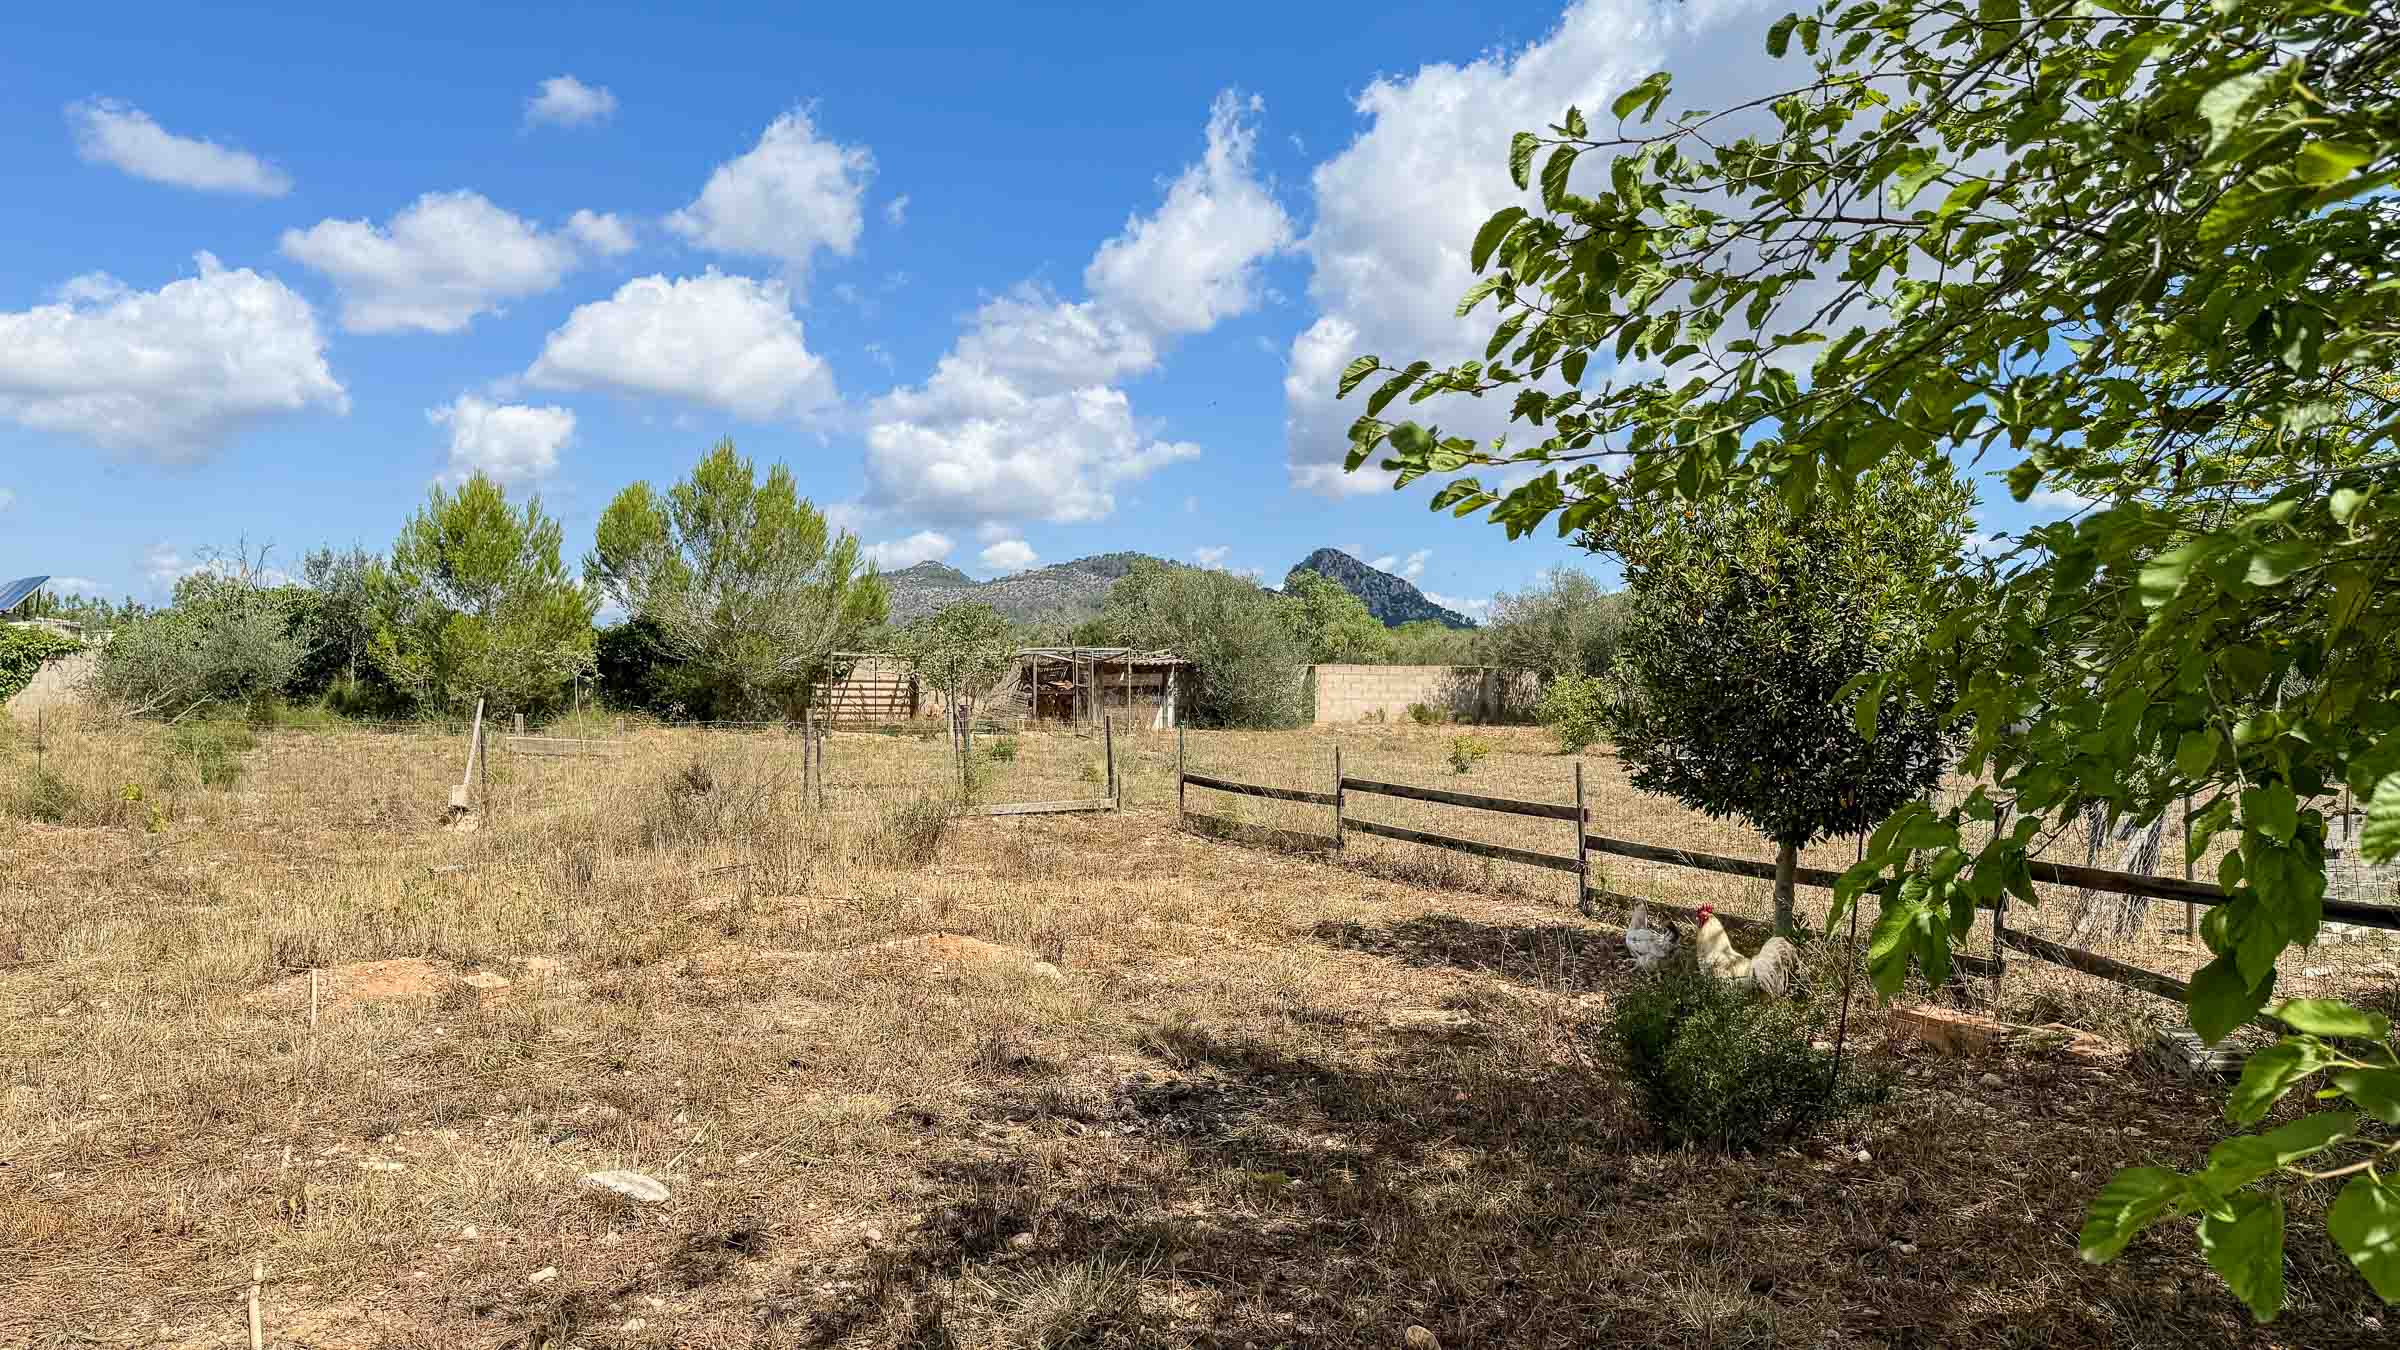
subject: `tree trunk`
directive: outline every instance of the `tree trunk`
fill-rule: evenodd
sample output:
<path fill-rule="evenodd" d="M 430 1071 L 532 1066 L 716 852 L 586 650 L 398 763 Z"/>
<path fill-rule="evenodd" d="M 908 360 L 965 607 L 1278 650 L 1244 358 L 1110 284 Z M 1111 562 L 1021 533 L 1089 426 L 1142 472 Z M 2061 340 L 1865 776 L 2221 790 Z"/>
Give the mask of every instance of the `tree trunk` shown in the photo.
<path fill-rule="evenodd" d="M 1797 863 L 1797 845 L 1791 842 L 1779 842 L 1774 892 L 1775 926 L 1777 934 L 1789 937 L 1793 935 L 1796 927 L 1795 910 L 1795 875 Z"/>

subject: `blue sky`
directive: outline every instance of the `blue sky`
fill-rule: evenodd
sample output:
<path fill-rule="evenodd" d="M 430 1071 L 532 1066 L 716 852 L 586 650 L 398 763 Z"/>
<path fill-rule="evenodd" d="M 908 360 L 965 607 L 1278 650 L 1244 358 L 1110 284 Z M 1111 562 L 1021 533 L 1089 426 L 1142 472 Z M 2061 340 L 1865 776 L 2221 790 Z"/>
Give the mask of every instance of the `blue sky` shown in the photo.
<path fill-rule="evenodd" d="M 49 571 L 88 589 L 155 599 L 209 548 L 270 545 L 286 564 L 318 543 L 384 548 L 430 484 L 480 466 L 545 499 L 579 557 L 598 512 L 626 482 L 677 478 L 720 435 L 763 462 L 780 460 L 891 566 L 934 556 L 981 576 L 1128 547 L 1267 575 L 1326 544 L 1387 565 L 1469 612 L 1578 552 L 1425 511 L 1424 496 L 1335 472 L 1353 406 L 1331 401 L 1332 374 L 1359 352 L 1450 361 L 1480 351 L 1484 325 L 1451 318 L 1474 225 L 1512 199 L 1503 157 L 1510 132 L 1601 101 L 1661 65 L 1678 70 L 1681 103 L 1774 76 L 1757 48 L 1775 6 L 1704 0 L 1658 12 L 1635 0 L 1556 4 L 1163 7 L 696 6 L 683 17 L 599 5 L 497 14 L 482 7 L 59 6 L 0 21 L 0 238 L 0 576 Z M 1501 409 L 1477 409 L 1452 424 L 1498 432 Z"/>

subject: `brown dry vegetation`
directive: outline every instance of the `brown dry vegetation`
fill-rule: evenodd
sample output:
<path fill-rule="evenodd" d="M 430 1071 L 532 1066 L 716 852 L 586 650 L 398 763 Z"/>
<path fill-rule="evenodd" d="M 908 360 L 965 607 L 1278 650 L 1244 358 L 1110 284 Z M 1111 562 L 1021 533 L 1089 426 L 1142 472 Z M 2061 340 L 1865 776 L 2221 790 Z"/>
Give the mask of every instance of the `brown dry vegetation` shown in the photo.
<path fill-rule="evenodd" d="M 827 810 L 800 802 L 797 740 L 647 729 L 615 760 L 495 759 L 472 832 L 443 823 L 463 738 L 422 732 L 271 732 L 241 755 L 238 781 L 209 785 L 155 728 L 91 723 L 50 734 L 38 783 L 26 734 L 0 735 L 0 1343 L 241 1346 L 252 1263 L 263 1262 L 266 1343 L 279 1346 L 961 1346 L 1392 1345 L 1416 1322 L 1451 1346 L 2383 1345 L 2366 1292 L 2298 1204 L 2285 1319 L 2257 1330 L 2172 1230 L 2098 1270 L 2072 1255 L 2082 1206 L 2116 1165 L 2196 1159 L 2213 1137 L 2214 1088 L 2064 1055 L 1969 1063 L 1883 1045 L 1878 1018 L 1856 1015 L 1852 1043 L 1899 1076 L 1891 1103 L 1783 1154 L 1736 1159 L 1659 1149 L 1593 1052 L 1588 1023 L 1624 970 L 1612 931 L 1573 914 L 1567 877 L 1358 838 L 1339 860 L 1177 831 L 1171 735 L 1120 737 L 1125 814 L 952 821 L 918 804 L 953 781 L 940 737 L 835 736 Z M 1353 774 L 1564 801 L 1571 764 L 1516 731 L 1470 776 L 1449 773 L 1446 728 L 1354 727 L 1338 733 Z M 1585 761 L 1600 830 L 1763 857 L 1755 839 L 1639 796 L 1602 756 Z M 1252 781 L 1324 787 L 1332 733 L 1193 735 L 1192 767 Z M 992 800 L 1091 796 L 1098 741 L 1036 732 L 980 788 Z M 2171 1011 L 2034 968 L 2012 964 L 2006 1011 L 2118 1028 Z M 1553 850 L 1572 848 L 1566 825 L 1355 799 L 1357 815 Z M 1764 911 L 1763 882 L 1617 867 L 1614 888 Z M 1241 829 L 1326 832 L 1328 811 L 1192 793 Z M 648 1206 L 578 1184 L 609 1167 L 645 1171 L 672 1193 Z"/>

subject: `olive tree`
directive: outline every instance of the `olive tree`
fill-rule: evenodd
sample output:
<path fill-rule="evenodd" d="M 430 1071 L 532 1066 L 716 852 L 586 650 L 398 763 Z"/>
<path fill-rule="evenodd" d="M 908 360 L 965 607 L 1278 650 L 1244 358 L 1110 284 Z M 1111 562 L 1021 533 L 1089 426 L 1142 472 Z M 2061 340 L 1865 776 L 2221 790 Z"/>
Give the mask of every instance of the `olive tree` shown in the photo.
<path fill-rule="evenodd" d="M 1281 727 L 1298 723 L 1302 710 L 1302 672 L 1308 656 L 1295 632 L 1289 601 L 1232 574 L 1143 560 L 1109 590 L 1101 618 L 1082 633 L 1106 643 L 1167 650 L 1193 663 L 1187 706 L 1192 719 L 1202 724 L 1235 727 Z"/>
<path fill-rule="evenodd" d="M 176 580 L 171 605 L 122 623 L 102 647 L 87 683 L 91 692 L 138 715 L 177 720 L 205 709 L 246 703 L 280 694 L 300 672 L 315 642 L 313 619 L 294 606 L 293 588 L 274 585 L 263 556 L 239 551 L 209 555 L 200 568 Z"/>
<path fill-rule="evenodd" d="M 1343 372 L 1342 393 L 1376 381 L 1352 434 L 1351 467 L 1375 460 L 1405 486 L 1436 476 L 1435 508 L 1488 516 L 1516 536 L 1554 519 L 1569 534 L 1653 502 L 1780 497 L 1795 508 L 1943 445 L 1994 458 L 2016 499 L 2086 497 L 2091 508 L 2027 531 L 1997 577 L 1953 590 L 1919 659 L 1850 691 L 1874 707 L 1896 689 L 1954 719 L 1981 787 L 1945 810 L 1919 800 L 1891 814 L 1836 891 L 1837 907 L 1872 897 L 1882 909 L 1869 959 L 1879 988 L 1896 990 L 1912 961 L 1938 971 L 1980 906 L 2010 892 L 2033 903 L 2028 851 L 2094 803 L 2140 825 L 2197 797 L 2192 857 L 2230 835 L 2188 1005 L 2195 1029 L 2213 1042 L 2265 1010 L 2296 1033 L 2252 1060 L 2226 1114 L 2245 1127 L 2305 1083 L 2339 1106 L 2221 1146 L 2198 1172 L 2133 1168 L 2101 1192 L 2082 1237 L 2086 1256 L 2106 1261 L 2156 1221 L 2194 1214 L 2206 1258 L 2260 1318 L 2282 1307 L 2283 1192 L 2296 1173 L 2340 1182 L 2328 1230 L 2382 1297 L 2400 1301 L 2400 1146 L 2365 1122 L 2400 1123 L 2400 1070 L 2383 1017 L 2324 1000 L 2273 1001 L 2279 956 L 2317 937 L 2326 885 L 2324 794 L 2347 786 L 2366 806 L 2359 852 L 2377 863 L 2400 857 L 2400 510 L 2400 400 L 2376 378 L 2399 368 L 2400 41 L 2388 5 L 2315 0 L 2122 0 L 2102 6 L 2007 0 L 1864 0 L 1785 15 L 1765 32 L 1767 52 L 1801 66 L 1791 83 L 1730 108 L 1667 114 L 1671 73 L 1647 77 L 1596 117 L 1571 107 L 1549 128 L 1493 128 L 1525 200 L 1493 215 L 1468 246 L 1476 279 L 1460 307 L 1499 306 L 1484 357 L 1445 368 L 1361 357 Z M 1521 434 L 1501 445 L 1382 415 L 1399 399 L 1504 398 Z M 1972 847 L 1964 824 L 2013 820 Z"/>
<path fill-rule="evenodd" d="M 761 482 L 752 461 L 739 456 L 729 438 L 715 445 L 686 478 L 662 493 L 640 481 L 620 492 L 602 515 L 585 569 L 586 580 L 648 626 L 658 647 L 684 668 L 679 681 L 687 706 L 704 716 L 790 715 L 802 707 L 814 682 L 827 673 L 835 652 L 857 644 L 887 613 L 887 592 L 852 533 L 831 530 L 823 513 L 798 495 L 788 466 L 774 465 Z"/>
<path fill-rule="evenodd" d="M 1624 568 L 1629 595 L 1615 639 L 1614 668 L 1624 696 L 1607 703 L 1601 718 L 1637 789 L 1669 795 L 1710 816 L 1743 818 L 1777 846 L 1774 904 L 1778 932 L 1794 931 L 1797 851 L 1822 837 L 1862 832 L 1938 783 L 1948 763 L 1941 717 L 1892 693 L 1853 714 L 1836 696 L 1859 677 L 1896 671 L 1917 654 L 1933 622 L 1927 605 L 1962 550 L 1973 496 L 1944 463 L 1922 472 L 1894 462 L 1867 474 L 1853 493 L 1820 495 L 1796 511 L 1777 499 L 1710 498 L 1695 504 L 1653 503 L 1623 512 L 1585 534 L 1586 546 L 1616 554 Z"/>

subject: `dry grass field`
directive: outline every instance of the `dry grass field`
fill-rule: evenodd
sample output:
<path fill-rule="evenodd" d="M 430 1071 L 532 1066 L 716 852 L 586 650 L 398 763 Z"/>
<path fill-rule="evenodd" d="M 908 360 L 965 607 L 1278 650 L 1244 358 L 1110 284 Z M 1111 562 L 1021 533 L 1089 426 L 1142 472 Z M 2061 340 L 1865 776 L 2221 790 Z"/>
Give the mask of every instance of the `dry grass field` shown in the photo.
<path fill-rule="evenodd" d="M 46 731 L 0 730 L 0 1345 L 244 1347 L 254 1269 L 266 1346 L 1396 1346 L 1416 1323 L 1450 1346 L 2386 1346 L 2382 1310 L 2296 1202 L 2288 1313 L 2255 1329 L 2173 1229 L 2100 1269 L 2076 1261 L 2072 1238 L 2090 1194 L 2117 1165 L 2201 1156 L 2220 1089 L 2154 1071 L 2120 1050 L 1963 1061 L 1892 1043 L 1862 999 L 1849 1042 L 1895 1084 L 1887 1104 L 1784 1153 L 1734 1158 L 1660 1148 L 1595 1053 L 1589 1023 L 1626 970 L 1613 930 L 1575 915 L 1569 877 L 1356 837 L 1340 857 L 1177 829 L 1172 734 L 1122 736 L 1123 814 L 946 820 L 939 799 L 955 777 L 941 738 L 835 735 L 824 810 L 801 801 L 799 742 L 776 734 L 639 729 L 612 759 L 495 757 L 472 830 L 444 821 L 464 738 L 425 731 L 283 730 L 244 735 L 89 722 Z M 1336 732 L 1192 734 L 1191 768 L 1254 782 L 1323 789 L 1337 738 L 1353 775 L 1566 801 L 1572 765 L 1520 730 L 1465 776 L 1444 763 L 1453 729 L 1365 725 Z M 2012 962 L 2001 1012 L 2135 1039 L 2171 1007 Z M 1584 763 L 1602 833 L 1766 857 L 1755 838 L 1634 793 L 1599 754 Z M 987 801 L 1097 796 L 1098 741 L 1035 732 L 980 785 Z M 1354 797 L 1355 816 L 1571 852 L 1567 825 Z M 1612 888 L 1763 913 L 1766 884 L 1659 868 L 1611 867 Z M 1329 830 L 1329 811 L 1192 791 L 1238 835 Z M 2324 984 L 2390 1000 L 2369 954 L 2348 954 Z M 583 1182 L 622 1167 L 663 1182 L 667 1199 L 637 1202 Z M 2163 906 L 2142 961 L 2187 969 Z"/>

